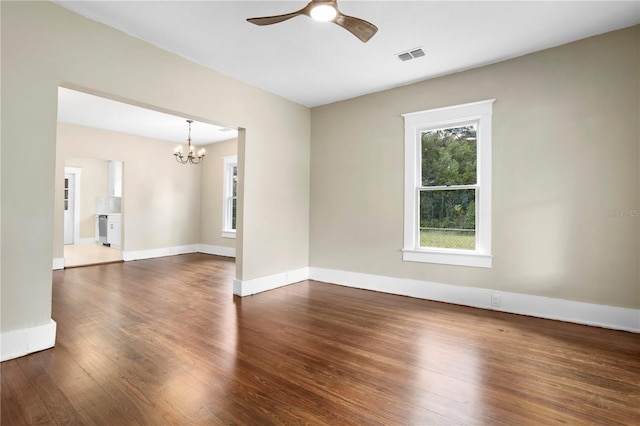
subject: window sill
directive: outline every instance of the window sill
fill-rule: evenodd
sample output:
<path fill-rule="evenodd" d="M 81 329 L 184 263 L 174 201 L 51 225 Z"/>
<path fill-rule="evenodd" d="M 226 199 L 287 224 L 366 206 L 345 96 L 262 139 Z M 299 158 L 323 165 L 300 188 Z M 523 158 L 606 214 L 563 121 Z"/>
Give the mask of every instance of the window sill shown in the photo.
<path fill-rule="evenodd" d="M 444 264 L 449 265 L 466 266 L 488 268 L 492 268 L 492 256 L 471 251 L 451 250 L 429 250 L 403 249 L 403 261 Z"/>
<path fill-rule="evenodd" d="M 223 238 L 230 238 L 235 239 L 236 237 L 236 231 L 234 230 L 232 231 L 222 231 L 221 235 L 222 235 Z"/>

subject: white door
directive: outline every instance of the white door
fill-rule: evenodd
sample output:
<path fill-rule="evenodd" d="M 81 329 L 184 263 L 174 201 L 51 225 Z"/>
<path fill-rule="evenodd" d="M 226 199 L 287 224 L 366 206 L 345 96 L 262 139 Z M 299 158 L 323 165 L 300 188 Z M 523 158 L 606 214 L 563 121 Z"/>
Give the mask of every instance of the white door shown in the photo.
<path fill-rule="evenodd" d="M 64 182 L 64 244 L 74 244 L 74 226 L 75 196 L 75 174 L 66 172 Z"/>

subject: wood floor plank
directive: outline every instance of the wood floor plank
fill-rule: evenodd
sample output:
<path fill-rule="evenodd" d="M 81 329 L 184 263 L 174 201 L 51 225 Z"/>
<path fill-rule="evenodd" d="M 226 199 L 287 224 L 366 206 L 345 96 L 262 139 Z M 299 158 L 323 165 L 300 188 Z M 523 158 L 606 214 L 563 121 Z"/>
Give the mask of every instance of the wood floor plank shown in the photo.
<path fill-rule="evenodd" d="M 122 419 L 119 412 L 113 404 L 109 403 L 110 397 L 106 389 L 91 376 L 76 360 L 63 345 L 57 345 L 55 351 L 48 351 L 54 354 L 45 367 L 53 380 L 72 403 L 85 420 L 84 424 L 103 425 L 107 424 L 114 425 L 121 425 L 130 424 Z"/>
<path fill-rule="evenodd" d="M 38 356 L 29 357 L 28 356 L 18 359 L 18 365 L 28 381 L 32 384 L 32 388 L 44 406 L 53 424 L 78 425 L 85 424 L 86 420 L 69 399 L 60 389 L 57 382 L 53 380 L 46 370 L 42 362 L 45 359 L 50 356 L 52 351 L 48 351 Z"/>
<path fill-rule="evenodd" d="M 163 258 L 54 271 L 52 317 L 57 323 L 57 347 L 2 364 L 2 424 L 99 424 L 342 425 L 530 425 L 551 424 L 640 425 L 640 335 L 421 300 L 307 281 L 241 299 L 231 294 L 235 270 L 234 261 L 201 253 Z"/>
<path fill-rule="evenodd" d="M 50 424 L 53 422 L 46 408 L 37 394 L 32 384 L 24 375 L 18 363 L 17 359 L 3 362 L 0 366 L 0 376 L 2 389 L 0 403 L 1 407 L 0 418 L 2 424 L 11 425 Z"/>

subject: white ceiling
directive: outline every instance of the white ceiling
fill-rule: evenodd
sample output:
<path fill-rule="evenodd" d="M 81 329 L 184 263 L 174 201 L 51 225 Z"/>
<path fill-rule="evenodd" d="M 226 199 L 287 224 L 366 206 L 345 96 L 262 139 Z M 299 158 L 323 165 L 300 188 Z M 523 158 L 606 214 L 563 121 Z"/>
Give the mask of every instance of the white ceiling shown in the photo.
<path fill-rule="evenodd" d="M 180 143 L 186 143 L 189 129 L 185 118 L 147 109 L 64 88 L 58 88 L 58 122 L 73 124 L 130 134 L 156 139 Z M 225 128 L 202 122 L 194 121 L 191 127 L 192 145 L 203 145 L 237 138 L 237 130 Z"/>
<path fill-rule="evenodd" d="M 275 25 L 260 27 L 246 22 L 247 18 L 292 12 L 303 7 L 307 1 L 74 1 L 52 0 L 64 7 L 196 62 L 258 87 L 309 107 L 317 106 L 488 64 L 640 23 L 640 1 L 338 1 L 342 13 L 370 21 L 380 29 L 366 45 L 336 24 L 316 22 L 303 15 Z M 421 46 L 427 56 L 405 62 L 399 61 L 396 54 Z"/>

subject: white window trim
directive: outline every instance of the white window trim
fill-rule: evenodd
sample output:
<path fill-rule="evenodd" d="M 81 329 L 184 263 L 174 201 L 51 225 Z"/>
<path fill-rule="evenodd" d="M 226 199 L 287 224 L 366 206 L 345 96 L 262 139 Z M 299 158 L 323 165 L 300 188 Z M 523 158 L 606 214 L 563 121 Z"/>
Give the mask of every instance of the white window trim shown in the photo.
<path fill-rule="evenodd" d="M 232 186 L 231 177 L 232 179 L 232 168 L 237 166 L 237 156 L 234 156 L 223 157 L 223 173 L 224 179 L 222 210 L 222 230 L 221 234 L 223 238 L 236 238 L 236 230 L 230 228 L 231 218 L 230 220 L 231 208 L 227 201 L 227 199 L 231 196 Z"/>
<path fill-rule="evenodd" d="M 404 114 L 405 130 L 405 168 L 404 201 L 404 236 L 403 261 L 432 263 L 490 268 L 492 267 L 491 241 L 491 165 L 492 106 L 495 99 Z M 467 121 L 478 121 L 478 146 L 477 150 L 478 192 L 476 222 L 476 250 L 466 250 L 420 247 L 418 238 L 419 220 L 418 210 L 419 198 L 417 189 L 420 185 L 418 173 L 420 166 L 421 133 L 425 131 Z"/>

